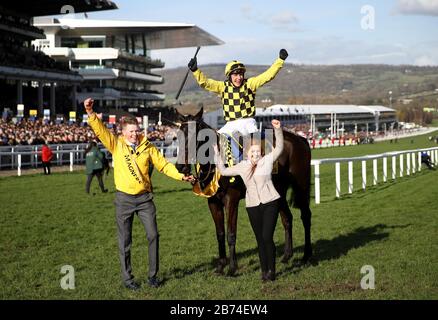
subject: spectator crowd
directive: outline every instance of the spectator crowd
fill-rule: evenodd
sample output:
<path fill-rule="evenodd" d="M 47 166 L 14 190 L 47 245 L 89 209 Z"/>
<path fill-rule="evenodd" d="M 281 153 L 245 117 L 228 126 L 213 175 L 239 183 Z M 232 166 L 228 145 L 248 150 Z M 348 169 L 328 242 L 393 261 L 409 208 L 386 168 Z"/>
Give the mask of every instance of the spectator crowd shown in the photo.
<path fill-rule="evenodd" d="M 65 123 L 57 124 L 53 122 L 45 122 L 40 119 L 34 121 L 23 119 L 19 122 L 7 121 L 0 119 L 0 146 L 27 145 L 57 144 L 80 143 L 87 143 L 96 139 L 95 135 L 88 125 L 72 124 Z M 149 125 L 147 136 L 150 141 L 172 141 L 176 136 L 176 129 L 169 126 Z M 119 131 L 117 125 L 113 128 L 114 134 Z"/>

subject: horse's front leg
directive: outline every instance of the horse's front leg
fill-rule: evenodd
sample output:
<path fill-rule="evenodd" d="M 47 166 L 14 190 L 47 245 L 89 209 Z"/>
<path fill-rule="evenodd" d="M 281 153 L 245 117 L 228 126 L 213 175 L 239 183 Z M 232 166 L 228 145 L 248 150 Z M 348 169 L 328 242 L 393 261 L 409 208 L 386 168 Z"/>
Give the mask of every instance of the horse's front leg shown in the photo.
<path fill-rule="evenodd" d="M 215 224 L 216 234 L 217 239 L 218 243 L 219 259 L 216 268 L 216 273 L 222 274 L 225 267 L 227 263 L 226 255 L 225 242 L 225 236 L 224 211 L 222 203 L 214 197 L 208 198 L 208 205 L 213 219 Z"/>
<path fill-rule="evenodd" d="M 237 227 L 238 210 L 239 198 L 237 197 L 230 197 L 229 202 L 228 200 L 226 204 L 227 218 L 228 216 L 227 223 L 227 239 L 229 248 L 229 252 L 230 258 L 228 275 L 233 276 L 236 272 L 238 267 L 237 263 L 237 259 L 235 245 L 236 247 Z"/>

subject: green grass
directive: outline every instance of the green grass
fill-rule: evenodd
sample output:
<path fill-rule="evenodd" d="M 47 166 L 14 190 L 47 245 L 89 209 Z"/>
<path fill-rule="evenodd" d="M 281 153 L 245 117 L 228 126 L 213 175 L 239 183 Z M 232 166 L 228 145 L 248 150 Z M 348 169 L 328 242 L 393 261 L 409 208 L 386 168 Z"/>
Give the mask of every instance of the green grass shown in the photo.
<path fill-rule="evenodd" d="M 121 286 L 113 202 L 114 190 L 112 175 L 105 181 L 111 191 L 107 194 L 98 193 L 97 182 L 93 181 L 94 195 L 87 196 L 84 191 L 86 175 L 82 172 L 0 178 L 1 223 L 0 244 L 0 299 L 438 299 L 438 222 L 438 171 L 423 170 L 409 177 L 371 187 L 365 192 L 359 190 L 338 200 L 334 200 L 334 187 L 332 181 L 323 178 L 334 170 L 322 169 L 322 192 L 327 192 L 320 205 L 312 205 L 313 219 L 312 232 L 315 257 L 310 265 L 303 266 L 298 262 L 303 253 L 303 230 L 298 212 L 294 210 L 294 240 L 295 256 L 287 266 L 280 262 L 284 242 L 283 229 L 279 220 L 275 234 L 278 258 L 278 281 L 263 285 L 259 279 L 259 265 L 255 241 L 242 201 L 239 211 L 237 246 L 239 268 L 236 278 L 214 275 L 214 263 L 217 256 L 217 246 L 214 225 L 205 200 L 193 195 L 186 184 L 172 180 L 156 172 L 153 174 L 155 202 L 158 209 L 157 218 L 160 235 L 160 275 L 166 282 L 158 289 L 150 289 L 145 284 L 139 292 L 130 292 Z M 142 225 L 136 217 L 134 222 L 132 257 L 133 270 L 136 277 L 144 282 L 147 276 L 147 242 Z M 386 151 L 393 146 L 383 143 L 374 145 L 319 150 L 314 152 L 313 158 L 352 156 Z M 375 290 L 364 290 L 360 288 L 361 275 L 360 270 L 363 265 L 372 265 L 376 271 Z M 62 265 L 72 265 L 75 270 L 75 290 L 63 290 L 60 286 Z M 418 137 L 418 142 L 400 141 L 396 149 L 428 146 L 426 137 Z"/>

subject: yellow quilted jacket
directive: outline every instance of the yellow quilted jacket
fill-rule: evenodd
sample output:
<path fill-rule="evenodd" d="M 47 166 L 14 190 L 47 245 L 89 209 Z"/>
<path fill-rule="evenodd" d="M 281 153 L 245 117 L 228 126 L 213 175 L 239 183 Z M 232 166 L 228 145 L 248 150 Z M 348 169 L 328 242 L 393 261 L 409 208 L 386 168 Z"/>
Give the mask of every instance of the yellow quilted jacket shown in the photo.
<path fill-rule="evenodd" d="M 148 172 L 150 162 L 154 165 L 155 169 L 162 173 L 177 180 L 182 180 L 184 175 L 178 172 L 174 165 L 167 160 L 152 143 L 151 144 L 143 134 L 139 138 L 139 143 L 135 151 L 127 144 L 122 136 L 115 136 L 109 130 L 94 113 L 88 119 L 88 123 L 105 147 L 113 154 L 114 177 L 116 189 L 125 193 L 134 195 L 152 191 L 151 181 Z"/>

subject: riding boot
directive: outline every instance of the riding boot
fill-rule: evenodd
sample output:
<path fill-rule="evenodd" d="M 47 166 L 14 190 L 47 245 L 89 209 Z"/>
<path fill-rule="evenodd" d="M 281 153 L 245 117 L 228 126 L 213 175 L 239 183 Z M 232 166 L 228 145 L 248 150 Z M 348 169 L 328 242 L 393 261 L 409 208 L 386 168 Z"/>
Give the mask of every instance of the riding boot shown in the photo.
<path fill-rule="evenodd" d="M 229 137 L 228 142 L 228 144 L 226 150 L 227 165 L 228 167 L 232 167 L 234 165 L 234 161 L 232 151 L 231 141 Z M 231 177 L 230 179 L 230 183 L 233 183 L 235 181 L 235 177 Z"/>

